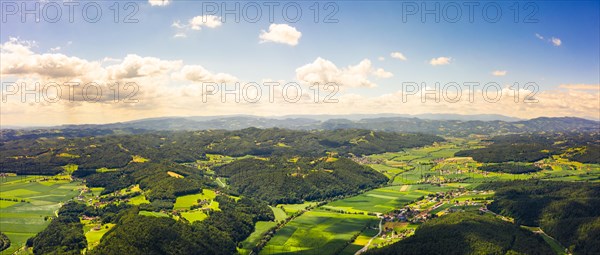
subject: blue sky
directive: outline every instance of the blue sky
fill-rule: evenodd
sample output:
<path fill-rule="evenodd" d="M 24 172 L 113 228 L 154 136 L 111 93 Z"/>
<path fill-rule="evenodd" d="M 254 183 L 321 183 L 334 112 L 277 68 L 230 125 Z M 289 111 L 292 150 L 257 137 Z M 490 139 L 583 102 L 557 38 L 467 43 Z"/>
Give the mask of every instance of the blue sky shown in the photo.
<path fill-rule="evenodd" d="M 318 23 L 314 21 L 313 1 L 298 2 L 303 16 L 296 22 L 290 22 L 282 16 L 283 1 L 275 9 L 274 24 L 286 25 L 301 33 L 296 44 L 258 39 L 262 30 L 269 31 L 268 7 L 259 1 L 263 15 L 258 22 L 234 21 L 230 14 L 224 22 L 221 10 L 213 15 L 222 22 L 214 28 L 201 24 L 201 30 L 191 30 L 189 22 L 192 18 L 205 15 L 201 1 L 173 1 L 153 6 L 147 1 L 134 2 L 140 10 L 132 17 L 140 21 L 132 24 L 114 23 L 111 8 L 115 1 L 99 1 L 103 14 L 99 22 L 93 24 L 85 21 L 81 15 L 83 1 L 75 10 L 74 22 L 70 24 L 62 1 L 56 2 L 62 9 L 63 15 L 58 23 L 50 23 L 43 19 L 37 24 L 30 15 L 25 23 L 20 21 L 22 13 L 7 16 L 7 22 L 2 22 L 0 41 L 5 44 L 15 38 L 18 44 L 36 41 L 29 48 L 33 54 L 60 54 L 94 63 L 109 57 L 116 60 L 100 63 L 104 67 L 117 64 L 130 54 L 168 61 L 180 61 L 182 65 L 199 65 L 211 72 L 231 74 L 241 82 L 274 80 L 309 82 L 300 78 L 297 68 L 315 63 L 318 58 L 331 62 L 339 69 L 357 65 L 365 59 L 370 60 L 373 71 L 380 68 L 394 76 L 384 77 L 367 74 L 365 78 L 375 86 L 368 86 L 339 84 L 343 95 L 359 95 L 367 100 L 375 100 L 379 97 L 399 92 L 402 82 L 426 82 L 429 86 L 436 82 L 497 82 L 503 86 L 515 83 L 536 82 L 541 92 L 552 93 L 559 90 L 563 93 L 591 95 L 589 104 L 600 104 L 596 99 L 600 82 L 600 1 L 555 1 L 535 2 L 526 8 L 526 2 L 501 1 L 495 2 L 478 2 L 474 9 L 474 22 L 469 22 L 464 2 L 456 2 L 463 13 L 458 22 L 450 23 L 442 18 L 438 24 L 430 14 L 423 23 L 421 17 L 423 3 L 428 9 L 440 4 L 439 15 L 444 15 L 443 7 L 448 7 L 448 15 L 454 16 L 449 2 L 361 1 L 330 2 L 339 9 L 333 17 L 337 23 L 324 23 L 325 16 L 334 8 L 323 9 L 327 2 L 318 2 L 320 10 Z M 12 73 L 3 69 L 3 81 L 13 81 L 21 79 L 51 79 L 35 73 Z M 482 13 L 483 6 L 500 6 L 502 14 L 496 23 L 487 22 Z M 592 118 L 598 118 L 597 106 L 584 109 L 578 108 L 560 114 Z M 533 111 L 525 113 L 521 106 L 519 111 L 502 113 L 510 116 L 531 117 L 544 113 Z M 174 89 L 194 83 L 168 79 L 162 85 Z M 402 19 L 407 7 L 414 4 L 421 9 L 414 15 L 407 16 L 406 23 Z M 442 57 L 450 58 L 448 64 L 432 65 L 430 60 Z M 247 2 L 215 1 L 218 5 L 225 4 L 231 8 L 238 2 L 242 8 Z M 398 112 L 379 106 L 364 112 Z M 123 19 L 130 9 L 124 10 L 124 3 L 119 1 L 121 10 L 118 18 Z M 538 10 L 531 16 L 533 23 L 523 22 L 535 6 Z M 400 52 L 405 56 L 405 60 L 390 57 L 391 52 Z M 519 22 L 514 21 L 515 3 L 519 4 Z M 229 106 L 228 110 L 220 113 L 237 113 L 236 106 Z M 189 110 L 184 115 L 206 115 Z M 128 116 L 152 116 L 142 112 Z M 175 22 L 188 27 L 180 28 L 173 27 Z M 273 113 L 257 111 L 256 115 L 268 115 Z M 493 71 L 504 72 L 502 76 L 493 75 Z M 7 15 L 7 6 L 3 5 L 3 15 Z M 291 109 L 290 113 L 304 112 Z M 179 33 L 187 37 L 174 37 Z M 553 106 L 564 107 L 560 102 Z M 467 110 L 457 112 L 469 114 Z M 41 1 L 40 6 L 49 4 Z"/>

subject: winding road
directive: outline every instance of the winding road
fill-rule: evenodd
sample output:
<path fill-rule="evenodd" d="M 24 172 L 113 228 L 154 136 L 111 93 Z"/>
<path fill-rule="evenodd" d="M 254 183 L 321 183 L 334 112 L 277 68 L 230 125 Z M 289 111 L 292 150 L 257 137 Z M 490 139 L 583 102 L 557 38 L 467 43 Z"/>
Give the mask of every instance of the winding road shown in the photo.
<path fill-rule="evenodd" d="M 355 253 L 355 255 L 358 255 L 367 251 L 368 248 L 372 242 L 377 236 L 381 235 L 383 229 L 382 228 L 382 223 L 383 219 L 381 216 L 379 224 L 379 230 L 378 234 L 377 234 L 371 238 L 367 244 L 362 248 Z"/>

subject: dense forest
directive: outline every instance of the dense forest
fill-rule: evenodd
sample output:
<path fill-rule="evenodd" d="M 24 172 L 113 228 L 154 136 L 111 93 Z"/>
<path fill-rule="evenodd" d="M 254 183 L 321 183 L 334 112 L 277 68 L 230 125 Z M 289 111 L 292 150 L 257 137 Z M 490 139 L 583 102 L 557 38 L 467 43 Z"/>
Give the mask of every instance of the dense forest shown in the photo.
<path fill-rule="evenodd" d="M 69 164 L 77 165 L 79 170 L 92 171 L 102 168 L 112 169 L 126 167 L 135 155 L 155 162 L 166 161 L 181 163 L 205 159 L 206 153 L 234 156 L 254 155 L 259 156 L 325 156 L 327 152 L 336 152 L 343 156 L 352 155 L 364 155 L 394 151 L 399 151 L 405 148 L 417 147 L 443 141 L 445 139 L 432 135 L 388 133 L 363 130 L 301 131 L 278 129 L 265 129 L 249 128 L 236 131 L 213 130 L 189 132 L 157 132 L 134 135 L 117 135 L 75 138 L 58 137 L 54 138 L 21 139 L 0 142 L 0 151 L 3 156 L 0 159 L 0 172 L 11 172 L 19 174 L 45 174 L 52 175 L 63 171 L 63 167 Z"/>
<path fill-rule="evenodd" d="M 474 212 L 463 212 L 447 214 L 439 218 L 433 219 L 419 226 L 414 235 L 391 245 L 378 249 L 369 250 L 368 254 L 387 254 L 391 255 L 410 254 L 444 254 L 448 255 L 457 254 L 528 254 L 533 255 L 537 254 L 544 255 L 554 253 L 548 244 L 540 237 L 518 226 L 497 218 L 490 214 L 481 215 Z"/>
<path fill-rule="evenodd" d="M 10 247 L 11 242 L 10 241 L 6 235 L 4 233 L 0 232 L 0 251 L 2 251 Z"/>
<path fill-rule="evenodd" d="M 52 220 L 46 229 L 27 241 L 27 246 L 32 247 L 34 254 L 81 254 L 81 250 L 87 247 L 87 242 L 83 232 L 83 226 L 80 222 L 79 216 L 84 212 L 85 205 L 73 203 L 67 203 L 59 209 L 58 216 L 56 219 Z"/>
<path fill-rule="evenodd" d="M 492 143 L 484 148 L 459 151 L 454 155 L 464 157 L 472 157 L 477 161 L 487 163 L 520 162 L 533 162 L 555 155 L 564 154 L 569 159 L 585 163 L 600 163 L 600 133 L 554 133 L 550 134 L 543 133 L 539 134 L 520 134 L 497 136 L 488 141 Z"/>
<path fill-rule="evenodd" d="M 106 235 L 99 246 L 92 250 L 92 254 L 234 254 L 238 243 L 242 241 L 254 231 L 254 226 L 257 221 L 274 221 L 273 213 L 267 205 L 247 198 L 243 198 L 237 202 L 232 199 L 218 195 L 217 200 L 220 205 L 221 210 L 212 212 L 206 220 L 187 224 L 185 222 L 163 217 L 142 216 L 138 215 L 136 210 L 128 210 L 126 214 L 119 219 L 117 226 Z"/>
<path fill-rule="evenodd" d="M 496 190 L 494 202 L 489 205 L 489 209 L 501 214 L 513 217 L 518 224 L 541 227 L 545 232 L 556 239 L 575 254 L 600 254 L 600 204 L 600 184 L 593 183 L 554 182 L 548 181 L 515 181 L 511 182 L 500 182 L 481 185 L 477 189 L 491 189 Z"/>
<path fill-rule="evenodd" d="M 361 190 L 373 188 L 385 183 L 389 180 L 382 174 L 366 166 L 362 166 L 349 159 L 341 158 L 291 158 L 279 157 L 266 160 L 260 159 L 246 159 L 238 160 L 226 165 L 216 168 L 216 173 L 223 176 L 229 177 L 229 182 L 234 189 L 241 194 L 253 197 L 276 204 L 283 203 L 300 203 L 306 200 L 318 200 L 356 193 Z"/>
<path fill-rule="evenodd" d="M 98 216 L 103 223 L 117 223 L 116 227 L 108 232 L 99 246 L 89 252 L 93 254 L 234 254 L 237 244 L 243 240 L 254 231 L 254 226 L 257 221 L 274 221 L 273 211 L 263 202 L 259 202 L 248 198 L 243 198 L 236 202 L 232 199 L 224 196 L 217 196 L 216 200 L 220 203 L 221 211 L 213 211 L 206 220 L 189 224 L 185 221 L 162 217 L 142 216 L 138 215 L 138 207 L 122 204 L 118 206 L 113 204 L 100 208 L 95 208 L 72 202 L 64 205 L 60 210 L 57 218 L 53 219 L 46 229 L 27 241 L 29 247 L 33 247 L 34 254 L 80 254 L 87 244 L 79 217 L 84 216 Z"/>

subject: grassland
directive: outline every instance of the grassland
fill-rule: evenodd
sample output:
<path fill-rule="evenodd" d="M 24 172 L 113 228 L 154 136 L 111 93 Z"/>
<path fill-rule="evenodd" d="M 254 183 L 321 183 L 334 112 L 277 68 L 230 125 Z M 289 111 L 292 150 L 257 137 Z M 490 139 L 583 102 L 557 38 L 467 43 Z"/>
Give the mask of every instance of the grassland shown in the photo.
<path fill-rule="evenodd" d="M 174 209 L 190 209 L 191 206 L 198 204 L 198 200 L 205 200 L 209 201 L 208 207 L 217 210 L 218 208 L 218 202 L 214 201 L 216 197 L 216 193 L 212 190 L 207 189 L 203 189 L 202 193 L 188 195 L 177 197 L 174 207 Z"/>
<path fill-rule="evenodd" d="M 8 201 L 4 201 L 0 202 L 0 224 L 2 232 L 6 234 L 11 241 L 11 246 L 0 254 L 11 254 L 23 246 L 28 238 L 43 230 L 49 223 L 48 218 L 55 216 L 56 211 L 60 208 L 61 204 L 78 195 L 83 187 L 81 183 L 62 178 L 64 176 L 59 176 L 55 179 L 39 176 L 11 176 L 7 177 L 3 177 L 0 183 L 0 198 L 7 199 L 15 199 L 20 202 Z"/>
<path fill-rule="evenodd" d="M 369 225 L 377 224 L 378 220 L 376 217 L 359 214 L 342 214 L 331 212 L 318 210 L 314 210 L 305 213 L 291 221 L 278 231 L 275 235 L 260 252 L 260 254 L 280 254 L 293 252 L 299 254 L 335 254 L 342 251 L 347 246 L 347 242 L 360 233 Z"/>
<path fill-rule="evenodd" d="M 268 221 L 260 221 L 255 224 L 255 231 L 242 242 L 242 248 L 238 249 L 239 254 L 250 254 L 250 253 L 260 240 L 271 228 L 275 227 L 277 223 Z"/>
<path fill-rule="evenodd" d="M 397 208 L 403 207 L 403 206 L 420 199 L 422 197 L 432 193 L 445 191 L 455 189 L 455 187 L 449 186 L 438 186 L 426 184 L 422 184 L 418 185 L 406 185 L 409 187 L 403 186 L 391 186 L 377 189 L 366 192 L 357 196 L 339 200 L 324 205 L 323 208 L 345 211 L 351 213 L 385 213 Z"/>

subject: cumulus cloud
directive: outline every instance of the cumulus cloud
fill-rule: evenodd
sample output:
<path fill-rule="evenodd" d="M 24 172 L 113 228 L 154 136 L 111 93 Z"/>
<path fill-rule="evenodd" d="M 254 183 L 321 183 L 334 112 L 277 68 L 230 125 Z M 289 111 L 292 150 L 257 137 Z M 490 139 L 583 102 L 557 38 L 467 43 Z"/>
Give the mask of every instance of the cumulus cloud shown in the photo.
<path fill-rule="evenodd" d="M 176 38 L 187 38 L 187 33 L 191 30 L 202 30 L 202 27 L 211 28 L 216 28 L 222 25 L 221 17 L 213 15 L 203 15 L 201 16 L 196 16 L 188 20 L 187 23 L 181 22 L 180 20 L 174 21 L 171 25 L 171 27 L 175 28 L 176 32 L 173 37 Z"/>
<path fill-rule="evenodd" d="M 319 57 L 312 63 L 310 63 L 296 69 L 296 78 L 300 81 L 305 82 L 310 84 L 317 83 L 323 84 L 328 83 L 335 83 L 340 86 L 349 87 L 376 87 L 376 84 L 369 80 L 369 76 L 373 76 L 381 78 L 388 78 L 394 75 L 381 68 L 374 69 L 370 60 L 365 59 L 356 65 L 343 68 L 338 68 L 333 62 Z"/>
<path fill-rule="evenodd" d="M 393 58 L 398 59 L 405 61 L 408 59 L 400 52 L 393 52 L 389 55 Z"/>
<path fill-rule="evenodd" d="M 111 79 L 127 79 L 141 77 L 150 77 L 164 74 L 180 67 L 182 63 L 181 61 L 167 61 L 152 57 L 143 57 L 133 54 L 129 54 L 124 58 L 123 62 L 117 65 L 113 65 L 106 68 Z"/>
<path fill-rule="evenodd" d="M 261 30 L 259 37 L 261 39 L 260 43 L 268 42 L 272 42 L 286 44 L 293 46 L 297 45 L 300 38 L 303 34 L 295 28 L 286 24 L 271 24 L 269 27 L 269 31 Z"/>
<path fill-rule="evenodd" d="M 82 74 L 86 74 L 95 73 L 99 67 L 98 63 L 88 61 L 75 57 L 70 57 L 63 54 L 50 53 L 44 54 L 35 54 L 31 49 L 35 44 L 28 41 L 21 41 L 15 38 L 11 38 L 0 46 L 2 62 L 0 65 L 0 73 L 2 76 L 15 75 L 29 77 L 33 76 L 42 77 L 55 78 L 76 76 Z"/>
<path fill-rule="evenodd" d="M 188 23 L 189 27 L 193 30 L 201 30 L 202 27 L 215 28 L 221 26 L 222 24 L 221 18 L 219 16 L 209 15 L 205 15 L 201 16 L 197 16 L 190 19 Z"/>
<path fill-rule="evenodd" d="M 170 0 L 148 0 L 149 4 L 152 6 L 165 6 L 170 4 Z"/>
<path fill-rule="evenodd" d="M 507 72 L 506 70 L 496 70 L 492 72 L 492 75 L 495 76 L 504 76 L 508 73 Z"/>
<path fill-rule="evenodd" d="M 385 69 L 379 68 L 374 71 L 371 73 L 375 76 L 381 78 L 388 78 L 393 77 L 393 74 L 390 72 L 383 70 Z"/>
<path fill-rule="evenodd" d="M 451 60 L 451 58 L 449 57 L 437 57 L 439 58 L 434 58 L 430 60 L 430 64 L 433 66 L 444 65 L 450 64 Z"/>
<path fill-rule="evenodd" d="M 191 81 L 192 82 L 208 82 L 223 83 L 234 82 L 238 80 L 235 76 L 225 73 L 218 73 L 214 74 L 207 70 L 203 67 L 199 65 L 186 65 L 178 72 L 171 74 L 174 79 Z"/>
<path fill-rule="evenodd" d="M 553 45 L 558 47 L 559 46 L 563 43 L 562 42 L 560 38 L 557 38 L 553 37 L 552 36 L 551 41 Z"/>

